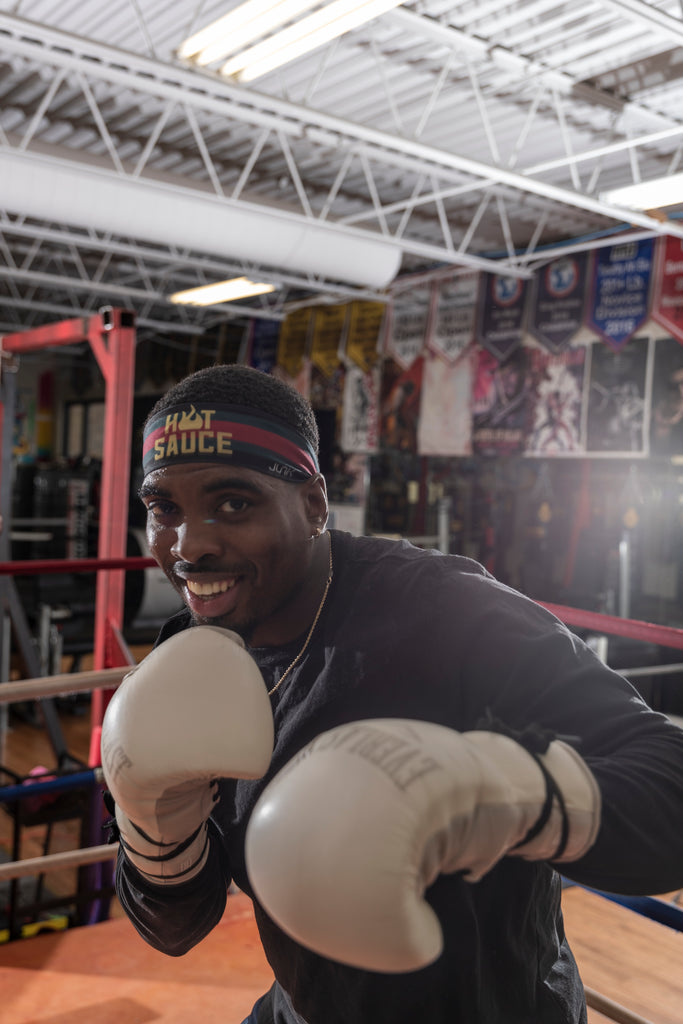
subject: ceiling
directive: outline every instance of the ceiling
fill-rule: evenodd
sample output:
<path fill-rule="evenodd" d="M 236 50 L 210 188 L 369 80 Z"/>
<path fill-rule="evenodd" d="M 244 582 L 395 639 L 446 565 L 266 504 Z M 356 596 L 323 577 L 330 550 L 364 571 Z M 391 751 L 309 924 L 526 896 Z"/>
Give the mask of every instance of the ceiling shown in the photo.
<path fill-rule="evenodd" d="M 0 15 L 0 332 L 18 331 L 50 321 L 93 313 L 106 304 L 135 309 L 139 331 L 163 337 L 194 337 L 228 320 L 247 316 L 278 320 L 299 304 L 388 296 L 414 281 L 471 269 L 526 276 L 561 252 L 605 245 L 626 230 L 640 237 L 683 233 L 676 209 L 632 215 L 600 198 L 610 188 L 683 170 L 683 26 L 681 0 L 453 0 L 410 2 L 248 86 L 183 64 L 173 55 L 184 37 L 235 6 L 234 0 L 5 0 Z M 258 298 L 201 309 L 170 304 L 171 292 L 241 274 L 276 283 L 276 291 Z"/>

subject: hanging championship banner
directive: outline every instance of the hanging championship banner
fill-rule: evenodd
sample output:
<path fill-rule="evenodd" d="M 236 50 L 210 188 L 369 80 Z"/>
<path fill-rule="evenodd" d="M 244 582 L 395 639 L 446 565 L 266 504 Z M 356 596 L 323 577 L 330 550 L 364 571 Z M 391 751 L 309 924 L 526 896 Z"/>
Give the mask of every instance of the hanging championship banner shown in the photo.
<path fill-rule="evenodd" d="M 657 255 L 656 264 L 657 268 L 654 279 L 652 311 L 652 317 L 667 329 L 678 342 L 683 343 L 683 239 L 671 236 L 657 239 L 656 248 Z"/>
<path fill-rule="evenodd" d="M 387 335 L 387 354 L 404 370 L 408 370 L 425 348 L 429 321 L 431 290 L 430 286 L 417 289 L 394 296 L 389 327 Z"/>
<path fill-rule="evenodd" d="M 381 334 L 387 307 L 384 303 L 357 300 L 350 303 L 348 315 L 345 353 L 347 360 L 353 363 L 366 373 L 378 362 L 380 355 Z"/>
<path fill-rule="evenodd" d="M 424 359 L 420 357 L 413 360 L 412 365 L 406 370 L 393 360 L 385 360 L 382 377 L 380 432 L 383 446 L 409 452 L 417 452 L 417 437 Z"/>
<path fill-rule="evenodd" d="M 646 393 L 647 371 L 650 344 L 648 337 L 636 337 L 616 352 L 600 344 L 593 344 L 591 348 L 587 419 L 586 447 L 588 451 L 629 454 L 645 452 L 646 446 Z"/>
<path fill-rule="evenodd" d="M 428 344 L 429 349 L 450 363 L 454 363 L 471 343 L 474 337 L 479 277 L 478 273 L 468 273 L 448 281 L 436 284 L 436 304 L 434 328 Z"/>
<path fill-rule="evenodd" d="M 311 358 L 315 366 L 327 377 L 331 377 L 341 362 L 340 354 L 348 310 L 348 304 L 315 307 L 313 314 L 312 341 L 311 346 Z"/>
<path fill-rule="evenodd" d="M 548 351 L 558 353 L 566 349 L 583 324 L 586 288 L 587 255 L 583 253 L 564 257 L 554 261 L 538 272 L 534 280 L 529 330 Z"/>
<path fill-rule="evenodd" d="M 591 295 L 588 305 L 586 324 L 613 348 L 620 349 L 649 318 L 649 298 L 654 256 L 654 243 L 651 238 L 639 241 L 626 242 L 598 250 L 593 257 Z"/>
<path fill-rule="evenodd" d="M 679 455 L 683 453 L 683 349 L 678 338 L 660 338 L 654 344 L 654 354 L 650 434 L 650 453 L 663 456 Z"/>
<path fill-rule="evenodd" d="M 522 450 L 527 424 L 529 392 L 528 369 L 528 349 L 519 346 L 503 364 L 482 347 L 477 349 L 474 356 L 473 415 L 473 449 L 476 454 L 495 455 L 508 454 Z"/>
<path fill-rule="evenodd" d="M 296 379 L 302 370 L 304 362 L 308 354 L 313 316 L 313 310 L 309 307 L 288 313 L 281 325 L 277 354 L 277 363 L 284 371 L 288 377 Z"/>
<path fill-rule="evenodd" d="M 252 321 L 251 336 L 249 348 L 249 366 L 269 374 L 276 364 L 278 343 L 280 331 L 280 325 L 279 321 L 256 319 Z"/>
<path fill-rule="evenodd" d="M 486 273 L 481 275 L 481 281 L 477 313 L 477 338 L 482 347 L 492 354 L 499 361 L 505 360 L 511 353 L 521 345 L 523 330 L 527 281 L 507 276 Z"/>
<path fill-rule="evenodd" d="M 541 455 L 555 455 L 581 452 L 585 447 L 582 436 L 582 417 L 586 352 L 585 346 L 567 350 L 561 353 L 550 353 L 535 349 L 529 351 L 530 365 L 530 427 L 526 440 L 525 449 L 528 454 Z"/>
<path fill-rule="evenodd" d="M 454 456 L 470 455 L 472 450 L 472 420 L 471 399 L 473 379 L 472 358 L 463 358 L 452 364 L 447 363 L 438 355 L 428 352 L 425 356 L 417 440 L 419 455 Z"/>
<path fill-rule="evenodd" d="M 344 452 L 373 453 L 377 451 L 379 446 L 379 415 L 381 376 L 379 365 L 366 372 L 351 362 L 347 367 L 345 375 L 340 438 L 341 447 Z"/>

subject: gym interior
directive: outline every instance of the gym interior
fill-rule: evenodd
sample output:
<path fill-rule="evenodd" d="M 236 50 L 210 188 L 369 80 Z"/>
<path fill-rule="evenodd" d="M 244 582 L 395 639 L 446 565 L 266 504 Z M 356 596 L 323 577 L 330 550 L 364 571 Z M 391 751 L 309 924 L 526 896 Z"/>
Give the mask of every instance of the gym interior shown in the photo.
<path fill-rule="evenodd" d="M 157 399 L 186 374 L 217 363 L 241 363 L 288 381 L 310 400 L 317 418 L 332 527 L 356 535 L 381 536 L 476 560 L 499 580 L 548 608 L 628 680 L 651 707 L 683 726 L 683 199 L 632 204 L 613 190 L 676 179 L 683 128 L 680 118 L 681 11 L 675 2 L 585 4 L 571 17 L 559 3 L 399 3 L 254 79 L 182 50 L 186 36 L 241 5 L 180 3 L 172 18 L 155 3 L 89 0 L 70 11 L 29 0 L 0 15 L 0 598 L 0 969 L 3 1024 L 171 1024 L 198 1013 L 207 1024 L 240 1021 L 272 979 L 247 897 L 233 890 L 222 922 L 201 945 L 176 962 L 147 947 L 129 925 L 114 892 L 115 843 L 108 842 L 98 739 L 107 702 L 127 671 L 150 653 L 161 625 L 183 605 L 147 548 L 141 487 L 142 424 Z M 683 892 L 620 899 L 567 882 L 562 895 L 566 929 L 586 987 L 589 1024 L 682 1024 Z M 227 279 L 243 282 L 235 298 L 181 296 Z"/>

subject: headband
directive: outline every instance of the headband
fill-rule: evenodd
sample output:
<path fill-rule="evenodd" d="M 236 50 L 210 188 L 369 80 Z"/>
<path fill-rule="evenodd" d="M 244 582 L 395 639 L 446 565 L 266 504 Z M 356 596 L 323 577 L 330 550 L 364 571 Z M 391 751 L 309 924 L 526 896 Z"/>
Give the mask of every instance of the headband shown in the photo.
<path fill-rule="evenodd" d="M 143 471 L 145 475 L 153 470 L 175 464 L 195 462 L 223 462 L 257 471 L 289 481 L 304 481 L 319 471 L 316 456 L 304 436 L 282 420 L 265 412 L 241 407 L 207 402 L 206 406 L 190 404 L 171 406 L 151 418 L 145 426 L 143 441 Z"/>

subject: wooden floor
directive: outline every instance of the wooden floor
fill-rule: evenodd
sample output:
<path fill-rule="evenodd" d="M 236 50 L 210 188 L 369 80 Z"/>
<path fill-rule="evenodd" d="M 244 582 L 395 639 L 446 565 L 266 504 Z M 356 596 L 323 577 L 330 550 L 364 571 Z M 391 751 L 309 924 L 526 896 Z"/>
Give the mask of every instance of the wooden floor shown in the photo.
<path fill-rule="evenodd" d="M 562 903 L 567 936 L 579 966 L 584 985 L 656 1024 L 683 1024 L 683 933 L 644 917 L 603 897 L 576 886 L 564 890 Z M 588 1021 L 602 1022 L 604 1017 L 591 1010 Z"/>
<path fill-rule="evenodd" d="M 272 979 L 260 946 L 248 900 L 240 893 L 231 896 L 224 920 L 200 946 L 185 957 L 173 960 L 153 951 L 139 939 L 114 898 L 109 921 L 0 944 L 0 1023 L 5 1024 L 162 1024 L 184 1024 L 193 1018 L 205 1024 L 238 1024 Z M 588 991 L 598 992 L 612 1004 L 621 1005 L 651 1024 L 683 1024 L 683 935 L 577 886 L 564 890 L 563 901 L 567 934 Z M 23 777 L 36 765 L 54 768 L 50 745 L 40 721 L 13 716 L 5 746 L 5 765 Z M 60 721 L 71 755 L 87 762 L 90 737 L 90 720 L 87 706 L 80 703 L 60 709 Z M 49 852 L 78 848 L 77 823 L 65 822 L 54 826 Z M 22 858 L 42 853 L 44 828 L 27 829 L 22 846 Z M 52 892 L 73 891 L 74 873 L 62 872 L 47 875 Z M 11 819 L 0 809 L 0 850 L 6 853 L 11 833 Z M 629 1016 L 610 1016 L 589 1006 L 589 1024 L 603 1024 L 610 1020 L 630 1023 Z"/>
<path fill-rule="evenodd" d="M 3 1024 L 187 1024 L 238 1024 L 248 1014 L 257 998 L 272 985 L 272 974 L 262 952 L 249 901 L 242 893 L 231 896 L 224 919 L 200 945 L 181 958 L 169 958 L 151 948 L 138 937 L 127 920 L 118 919 L 61 933 L 20 940 L 0 948 L 0 1019 Z"/>

